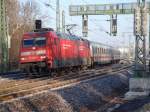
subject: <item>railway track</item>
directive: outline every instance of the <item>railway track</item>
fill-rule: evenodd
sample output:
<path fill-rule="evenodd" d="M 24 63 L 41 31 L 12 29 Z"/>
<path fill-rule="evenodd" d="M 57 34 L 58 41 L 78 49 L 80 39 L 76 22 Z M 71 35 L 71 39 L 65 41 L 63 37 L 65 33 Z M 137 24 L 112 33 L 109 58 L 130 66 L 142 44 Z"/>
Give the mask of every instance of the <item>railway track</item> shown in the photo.
<path fill-rule="evenodd" d="M 110 68 L 103 69 L 97 70 L 99 69 L 88 70 L 83 72 L 75 73 L 58 77 L 51 79 L 45 79 L 47 78 L 39 79 L 25 80 L 25 82 L 22 81 L 16 82 L 13 84 L 13 82 L 9 83 L 4 86 L 5 85 L 0 85 L 0 101 L 2 102 L 10 100 L 16 98 L 24 96 L 38 92 L 46 90 L 52 90 L 64 87 L 72 84 L 76 84 L 81 82 L 82 81 L 90 80 L 98 77 L 101 76 L 101 77 L 105 75 L 104 74 L 112 73 L 116 73 L 120 71 L 124 70 L 132 66 L 130 65 L 128 66 L 124 66 L 119 68 L 113 69 L 115 68 L 110 69 Z"/>
<path fill-rule="evenodd" d="M 61 78 L 67 76 L 67 77 L 73 75 L 77 75 L 85 73 L 89 71 L 92 71 L 90 70 L 86 70 L 84 71 L 79 71 L 74 73 L 68 72 L 70 73 L 65 73 L 65 75 L 63 74 L 62 73 L 59 77 L 59 75 L 54 78 L 54 77 L 48 77 L 50 76 L 39 78 L 31 78 L 27 76 L 25 77 L 24 75 L 23 78 L 20 74 L 20 80 L 15 81 L 17 80 L 9 80 L 9 79 L 8 77 L 6 81 L 5 78 L 0 81 L 0 90 L 2 86 L 2 89 L 13 87 L 20 85 L 24 85 L 25 84 L 34 82 L 48 79 L 49 80 L 49 78 L 52 78 L 50 80 L 55 80 L 59 78 Z M 109 66 L 105 66 L 105 67 L 94 68 L 98 71 L 98 70 L 101 71 L 106 70 L 106 68 L 109 69 L 111 68 Z M 17 76 L 18 78 L 18 75 Z M 24 79 L 21 79 L 22 78 Z"/>

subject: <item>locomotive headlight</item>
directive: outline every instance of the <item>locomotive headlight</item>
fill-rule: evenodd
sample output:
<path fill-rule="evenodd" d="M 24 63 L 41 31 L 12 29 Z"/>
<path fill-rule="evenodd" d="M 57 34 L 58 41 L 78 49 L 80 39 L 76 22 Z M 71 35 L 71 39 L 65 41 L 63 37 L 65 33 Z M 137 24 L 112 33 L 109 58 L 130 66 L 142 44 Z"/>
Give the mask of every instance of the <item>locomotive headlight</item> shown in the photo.
<path fill-rule="evenodd" d="M 35 52 L 37 53 L 35 54 L 40 55 L 45 55 L 46 54 L 46 50 L 39 50 Z"/>
<path fill-rule="evenodd" d="M 21 58 L 21 61 L 24 61 L 25 59 L 26 58 Z"/>
<path fill-rule="evenodd" d="M 46 58 L 46 56 L 42 56 L 39 58 L 44 59 Z"/>

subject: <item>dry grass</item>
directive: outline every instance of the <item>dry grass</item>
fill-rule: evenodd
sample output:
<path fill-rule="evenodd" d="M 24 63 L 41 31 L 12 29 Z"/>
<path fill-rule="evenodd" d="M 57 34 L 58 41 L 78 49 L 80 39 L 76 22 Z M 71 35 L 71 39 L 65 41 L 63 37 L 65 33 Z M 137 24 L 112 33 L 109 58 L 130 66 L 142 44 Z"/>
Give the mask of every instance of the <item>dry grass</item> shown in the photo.
<path fill-rule="evenodd" d="M 144 105 L 141 109 L 134 111 L 137 112 L 150 112 L 150 104 L 148 104 Z"/>
<path fill-rule="evenodd" d="M 46 95 L 46 93 L 33 96 L 33 97 L 26 98 L 12 102 L 7 103 L 2 105 L 0 105 L 0 112 L 5 112 L 9 111 L 14 112 L 72 112 L 72 109 L 70 105 L 69 107 L 69 105 L 61 96 L 56 93 L 52 93 L 51 92 L 47 93 Z"/>
<path fill-rule="evenodd" d="M 94 112 L 85 107 L 81 107 L 80 110 L 80 112 Z"/>

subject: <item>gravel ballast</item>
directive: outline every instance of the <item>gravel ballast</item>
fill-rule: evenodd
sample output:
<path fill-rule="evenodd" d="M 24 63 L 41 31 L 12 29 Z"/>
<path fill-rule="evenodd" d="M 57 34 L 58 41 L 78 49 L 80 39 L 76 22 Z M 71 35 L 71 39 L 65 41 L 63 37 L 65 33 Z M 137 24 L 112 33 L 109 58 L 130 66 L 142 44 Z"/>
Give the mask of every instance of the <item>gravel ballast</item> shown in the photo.
<path fill-rule="evenodd" d="M 98 78 L 94 80 L 91 80 L 86 82 L 82 82 L 76 86 L 63 89 L 57 91 L 63 98 L 64 99 L 73 107 L 74 111 L 80 111 L 85 109 L 89 111 L 95 111 L 99 108 L 104 106 L 106 104 L 112 100 L 116 97 L 122 95 L 126 92 L 128 91 L 128 87 L 129 77 L 130 77 L 129 72 L 126 71 L 118 74 L 115 74 L 110 76 L 106 76 L 102 78 Z"/>
<path fill-rule="evenodd" d="M 99 110 L 98 111 L 100 112 L 102 107 L 104 106 L 109 102 L 113 100 L 116 97 L 122 95 L 127 91 L 128 91 L 128 84 L 130 75 L 128 71 L 125 71 L 120 73 L 108 76 L 105 76 L 84 82 L 84 81 L 74 86 L 69 87 L 53 91 L 49 91 L 31 96 L 12 101 L 2 104 L 0 104 L 0 112 L 75 112 L 73 111 L 80 112 L 90 112 Z"/>

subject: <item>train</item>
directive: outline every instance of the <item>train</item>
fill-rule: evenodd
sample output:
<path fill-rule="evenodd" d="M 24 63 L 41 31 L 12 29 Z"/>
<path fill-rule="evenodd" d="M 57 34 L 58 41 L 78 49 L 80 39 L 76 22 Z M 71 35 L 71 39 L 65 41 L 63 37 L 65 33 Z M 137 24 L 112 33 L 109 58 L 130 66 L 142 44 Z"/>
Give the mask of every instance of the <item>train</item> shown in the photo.
<path fill-rule="evenodd" d="M 120 54 L 119 50 L 109 46 L 99 43 L 90 41 L 86 39 L 84 39 L 78 36 L 59 32 L 57 32 L 50 28 L 41 28 L 41 27 L 34 30 L 35 31 L 25 33 L 22 38 L 20 49 L 19 61 L 20 63 L 20 69 L 26 72 L 34 74 L 49 73 L 55 72 L 58 71 L 65 70 L 67 71 L 71 69 L 79 69 L 83 68 L 92 67 L 95 65 L 104 65 L 114 63 L 118 63 L 120 60 Z"/>

